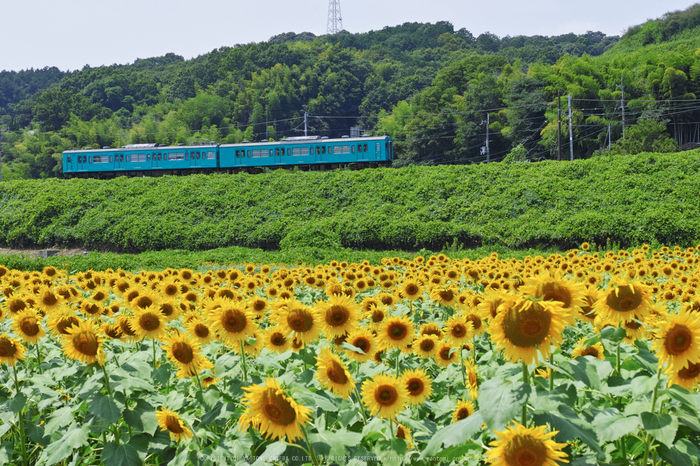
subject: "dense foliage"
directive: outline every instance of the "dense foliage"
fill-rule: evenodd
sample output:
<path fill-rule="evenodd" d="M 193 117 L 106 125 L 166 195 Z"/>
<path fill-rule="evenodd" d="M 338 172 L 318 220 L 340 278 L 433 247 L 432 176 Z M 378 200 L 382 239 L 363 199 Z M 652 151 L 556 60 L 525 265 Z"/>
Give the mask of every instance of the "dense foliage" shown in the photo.
<path fill-rule="evenodd" d="M 625 246 L 645 243 L 691 245 L 700 240 L 697 207 L 700 203 L 700 152 L 692 151 L 676 154 L 644 154 L 629 157 L 603 156 L 574 162 L 504 163 L 441 167 L 412 166 L 400 169 L 347 170 L 328 172 L 276 171 L 255 175 L 244 174 L 102 180 L 59 179 L 7 182 L 0 184 L 0 237 L 5 245 L 14 247 L 49 246 L 71 246 L 130 252 L 172 249 L 204 250 L 224 246 L 240 246 L 273 249 L 303 247 L 376 249 L 439 250 L 447 244 L 460 244 L 468 248 L 484 245 L 500 245 L 513 248 L 556 246 L 563 250 L 585 241 L 606 244 L 609 240 Z"/>

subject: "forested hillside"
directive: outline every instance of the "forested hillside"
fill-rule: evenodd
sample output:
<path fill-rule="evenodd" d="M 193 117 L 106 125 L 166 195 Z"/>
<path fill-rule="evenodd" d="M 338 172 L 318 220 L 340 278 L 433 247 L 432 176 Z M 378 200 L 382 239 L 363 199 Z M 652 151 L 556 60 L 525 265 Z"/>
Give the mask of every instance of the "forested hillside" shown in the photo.
<path fill-rule="evenodd" d="M 623 154 L 647 150 L 666 152 L 689 147 L 700 139 L 700 111 L 695 101 L 700 85 L 700 4 L 685 11 L 669 13 L 660 19 L 630 28 L 621 39 L 596 32 L 548 37 L 500 37 L 487 33 L 475 37 L 465 29 L 455 30 L 450 23 L 425 24 L 411 23 L 360 34 L 341 33 L 317 37 L 310 33 L 283 33 L 264 42 L 222 48 L 188 61 L 175 54 L 141 60 L 129 64 L 62 72 L 54 68 L 0 73 L 0 127 L 3 131 L 2 180 L 61 176 L 61 151 L 74 147 L 100 147 L 149 142 L 168 144 L 206 139 L 224 143 L 246 140 L 277 139 L 300 134 L 305 110 L 309 113 L 311 133 L 335 137 L 348 133 L 351 126 L 359 126 L 374 134 L 390 134 L 397 142 L 397 166 L 411 164 L 473 163 L 486 160 L 557 158 L 557 142 L 561 140 L 563 158 L 569 158 L 567 120 L 558 138 L 558 110 L 567 118 L 567 95 L 572 94 L 573 148 L 576 159 L 607 151 Z M 483 151 L 488 129 L 490 153 Z M 625 135 L 623 139 L 622 103 L 625 109 Z"/>

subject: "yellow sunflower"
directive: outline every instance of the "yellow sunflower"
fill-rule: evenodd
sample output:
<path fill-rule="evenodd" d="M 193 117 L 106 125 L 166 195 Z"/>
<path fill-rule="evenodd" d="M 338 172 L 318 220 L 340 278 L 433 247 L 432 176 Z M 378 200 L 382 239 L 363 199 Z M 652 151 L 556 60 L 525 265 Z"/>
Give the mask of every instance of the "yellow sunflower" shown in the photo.
<path fill-rule="evenodd" d="M 270 327 L 266 329 L 262 332 L 262 336 L 265 346 L 270 352 L 283 353 L 289 350 L 291 346 L 291 339 L 286 336 L 284 331 L 281 326 L 277 325 L 276 326 Z"/>
<path fill-rule="evenodd" d="M 677 371 L 691 364 L 700 364 L 700 314 L 683 311 L 676 315 L 669 315 L 660 325 L 656 333 L 657 337 L 653 344 L 651 349 L 656 351 L 660 369 L 667 362 L 669 371 Z"/>
<path fill-rule="evenodd" d="M 593 309 L 597 315 L 612 322 L 638 320 L 643 320 L 652 308 L 652 302 L 649 295 L 650 291 L 648 287 L 640 283 L 631 283 L 627 281 L 622 281 L 609 287 L 607 291 L 600 293 L 599 298 L 594 305 Z"/>
<path fill-rule="evenodd" d="M 551 440 L 559 431 L 554 431 L 546 434 L 546 426 L 540 426 L 528 428 L 521 425 L 513 421 L 513 426 L 509 425 L 504 432 L 493 431 L 500 439 L 489 444 L 494 447 L 487 452 L 487 463 L 496 466 L 553 466 L 561 462 L 568 463 L 565 459 L 568 455 L 561 451 L 567 444 L 561 444 Z"/>
<path fill-rule="evenodd" d="M 399 290 L 399 294 L 401 298 L 411 300 L 417 300 L 422 296 L 424 289 L 420 283 L 416 280 L 409 278 L 403 281 L 400 286 Z"/>
<path fill-rule="evenodd" d="M 376 415 L 381 418 L 393 420 L 397 414 L 403 410 L 408 402 L 409 395 L 408 390 L 402 382 L 394 376 L 382 374 L 378 374 L 372 379 L 368 379 L 363 382 L 362 389 L 362 399 L 365 405 L 369 410 L 371 415 Z"/>
<path fill-rule="evenodd" d="M 430 291 L 430 296 L 431 300 L 441 305 L 446 306 L 454 306 L 456 303 L 458 292 L 455 288 L 448 286 L 434 286 Z"/>
<path fill-rule="evenodd" d="M 377 330 L 378 336 L 383 346 L 387 348 L 403 348 L 410 344 L 413 340 L 415 331 L 413 322 L 406 316 L 396 316 L 386 318 L 382 321 Z"/>
<path fill-rule="evenodd" d="M 363 351 L 363 354 L 353 350 L 345 349 L 347 355 L 360 363 L 370 360 L 373 354 L 378 348 L 378 343 L 376 338 L 370 330 L 364 327 L 361 327 L 348 335 L 346 342 L 351 345 Z"/>
<path fill-rule="evenodd" d="M 687 366 L 681 369 L 671 370 L 664 371 L 669 376 L 668 383 L 669 386 L 674 385 L 679 385 L 690 391 L 693 391 L 700 387 L 700 363 L 695 364 L 690 362 Z"/>
<path fill-rule="evenodd" d="M 41 324 L 41 318 L 32 309 L 27 309 L 15 315 L 13 319 L 12 329 L 25 343 L 37 343 L 42 338 L 46 336 L 46 334 Z"/>
<path fill-rule="evenodd" d="M 15 366 L 16 362 L 25 359 L 25 354 L 27 348 L 21 344 L 19 340 L 10 337 L 3 333 L 0 337 L 0 362 L 9 365 Z"/>
<path fill-rule="evenodd" d="M 286 332 L 292 332 L 295 339 L 299 340 L 305 345 L 313 342 L 317 340 L 321 330 L 321 325 L 315 310 L 295 300 L 287 300 L 284 305 L 279 308 L 277 312 L 273 315 L 272 320 L 283 327 Z"/>
<path fill-rule="evenodd" d="M 437 336 L 433 334 L 426 334 L 420 336 L 413 341 L 412 346 L 413 353 L 421 358 L 426 359 L 430 358 L 435 356 L 438 350 L 439 341 Z"/>
<path fill-rule="evenodd" d="M 414 448 L 414 444 L 412 441 L 412 433 L 411 429 L 395 421 L 397 427 L 396 432 L 396 438 L 401 438 L 407 442 L 407 449 L 411 450 Z"/>
<path fill-rule="evenodd" d="M 134 311 L 133 315 L 129 320 L 129 325 L 134 334 L 137 339 L 142 339 L 146 337 L 157 340 L 161 339 L 165 336 L 166 330 L 166 323 L 164 317 L 157 306 L 150 306 L 143 308 L 137 306 Z"/>
<path fill-rule="evenodd" d="M 572 359 L 581 356 L 591 356 L 598 359 L 605 359 L 604 353 L 604 349 L 601 342 L 598 342 L 592 345 L 585 345 L 586 338 L 581 338 L 578 342 L 572 353 Z"/>
<path fill-rule="evenodd" d="M 247 300 L 247 304 L 249 309 L 257 319 L 262 319 L 270 308 L 269 304 L 267 300 L 261 297 L 253 295 Z"/>
<path fill-rule="evenodd" d="M 518 291 L 525 297 L 530 298 L 541 299 L 545 301 L 558 301 L 562 303 L 562 308 L 569 309 L 579 313 L 582 307 L 587 303 L 584 299 L 585 284 L 567 281 L 555 274 L 554 276 L 548 275 L 537 277 L 527 278 L 524 285 L 520 287 Z"/>
<path fill-rule="evenodd" d="M 461 345 L 456 347 L 445 341 L 441 341 L 438 345 L 436 353 L 433 357 L 436 363 L 443 367 L 448 367 L 450 364 L 458 362 L 460 358 L 460 351 Z"/>
<path fill-rule="evenodd" d="M 465 370 L 466 374 L 466 386 L 469 391 L 469 396 L 472 400 L 476 400 L 478 397 L 478 385 L 479 381 L 478 379 L 477 364 L 472 360 L 464 359 Z"/>
<path fill-rule="evenodd" d="M 320 353 L 320 357 L 316 358 L 317 362 L 316 378 L 322 385 L 330 390 L 335 394 L 345 399 L 349 398 L 351 393 L 355 387 L 355 383 L 346 366 L 337 355 L 335 355 L 329 347 L 324 347 Z"/>
<path fill-rule="evenodd" d="M 167 358 L 175 364 L 179 369 L 176 375 L 178 378 L 191 377 L 203 370 L 213 368 L 213 364 L 202 355 L 198 344 L 195 340 L 187 334 L 175 331 L 165 338 L 162 348 L 166 354 Z"/>
<path fill-rule="evenodd" d="M 101 328 L 103 334 L 111 339 L 114 339 L 122 341 L 126 339 L 122 331 L 120 326 L 116 323 L 111 323 L 104 322 L 106 323 L 102 323 Z"/>
<path fill-rule="evenodd" d="M 68 358 L 90 364 L 97 362 L 100 365 L 104 365 L 106 358 L 103 347 L 104 337 L 95 326 L 94 320 L 81 321 L 78 326 L 73 326 L 66 328 L 67 334 L 60 335 L 63 341 L 62 349 L 64 353 Z"/>
<path fill-rule="evenodd" d="M 401 377 L 401 381 L 406 388 L 408 393 L 408 404 L 413 405 L 421 405 L 429 398 L 432 393 L 432 380 L 423 369 L 412 369 L 404 372 Z"/>
<path fill-rule="evenodd" d="M 60 307 L 64 300 L 60 295 L 47 286 L 43 285 L 38 291 L 37 296 L 38 300 L 37 304 L 39 307 L 47 312 L 50 312 Z"/>
<path fill-rule="evenodd" d="M 468 341 L 473 335 L 473 324 L 467 321 L 465 317 L 461 315 L 455 315 L 446 321 L 443 331 L 445 339 L 457 346 L 460 346 Z"/>
<path fill-rule="evenodd" d="M 465 419 L 474 414 L 475 410 L 476 410 L 474 404 L 470 401 L 460 399 L 457 404 L 452 414 L 452 423 L 456 423 L 460 420 Z"/>
<path fill-rule="evenodd" d="M 66 329 L 72 326 L 77 326 L 81 321 L 71 310 L 64 310 L 66 311 L 55 312 L 49 315 L 47 319 L 47 325 L 52 335 L 57 336 L 63 334 L 67 334 Z"/>
<path fill-rule="evenodd" d="M 347 296 L 334 294 L 330 296 L 328 301 L 318 301 L 315 306 L 316 312 L 319 317 L 323 327 L 323 331 L 329 339 L 349 333 L 355 329 L 360 317 L 360 306 Z"/>
<path fill-rule="evenodd" d="M 211 330 L 215 332 L 221 340 L 234 348 L 238 347 L 256 332 L 258 327 L 254 320 L 254 315 L 249 311 L 245 302 L 235 302 L 224 298 L 220 307 L 207 311 L 205 316 Z"/>
<path fill-rule="evenodd" d="M 551 351 L 551 343 L 558 347 L 562 341 L 562 333 L 572 316 L 570 310 L 563 308 L 560 301 L 532 301 L 524 299 L 519 299 L 511 306 L 504 306 L 504 310 L 499 311 L 491 326 L 490 338 L 499 348 L 504 350 L 505 357 L 514 363 L 520 360 L 529 365 L 538 359 L 537 350 L 547 359 Z"/>
<path fill-rule="evenodd" d="M 302 436 L 300 426 L 310 422 L 309 414 L 313 411 L 297 403 L 294 399 L 288 396 L 274 377 L 268 377 L 266 386 L 255 385 L 242 388 L 248 393 L 243 397 L 242 404 L 247 407 L 239 420 L 239 430 L 243 430 L 252 425 L 268 438 L 282 440 L 286 437 L 290 442 Z"/>
<path fill-rule="evenodd" d="M 200 345 L 206 345 L 214 339 L 214 332 L 210 330 L 206 323 L 198 318 L 193 318 L 188 321 L 184 326 L 188 333 L 194 337 Z"/>
<path fill-rule="evenodd" d="M 191 438 L 193 434 L 180 417 L 176 413 L 165 408 L 160 408 L 160 410 L 156 412 L 156 419 L 161 430 L 169 432 L 171 440 L 175 440 L 177 442 Z"/>

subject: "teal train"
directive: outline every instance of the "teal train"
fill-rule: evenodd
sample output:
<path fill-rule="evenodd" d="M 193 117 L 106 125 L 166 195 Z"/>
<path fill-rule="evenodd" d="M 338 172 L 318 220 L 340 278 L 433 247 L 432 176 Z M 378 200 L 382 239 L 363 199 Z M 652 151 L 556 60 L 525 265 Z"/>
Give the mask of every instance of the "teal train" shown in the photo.
<path fill-rule="evenodd" d="M 243 142 L 238 144 L 206 144 L 167 146 L 156 144 L 135 144 L 114 148 L 71 150 L 63 152 L 63 172 L 65 178 L 112 178 L 122 176 L 154 176 L 220 172 L 233 173 L 244 171 L 255 173 L 266 169 L 298 167 L 303 170 L 327 170 L 346 167 L 355 168 L 366 168 L 390 165 L 394 157 L 393 141 L 390 136 L 372 137 L 347 137 L 332 139 L 316 136 L 291 137 L 280 141 Z"/>

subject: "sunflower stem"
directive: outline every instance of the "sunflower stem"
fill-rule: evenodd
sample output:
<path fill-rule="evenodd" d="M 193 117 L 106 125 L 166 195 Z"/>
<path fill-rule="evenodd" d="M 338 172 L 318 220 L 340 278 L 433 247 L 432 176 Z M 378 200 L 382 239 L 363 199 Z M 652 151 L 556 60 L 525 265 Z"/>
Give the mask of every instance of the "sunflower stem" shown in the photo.
<path fill-rule="evenodd" d="M 650 413 L 654 414 L 655 407 L 657 399 L 658 392 L 658 388 L 660 384 L 661 371 L 657 371 L 657 381 L 654 388 L 652 399 L 651 408 Z M 651 433 L 647 433 L 645 444 L 645 450 L 642 463 L 642 466 L 646 466 L 652 441 Z"/>
<path fill-rule="evenodd" d="M 463 382 L 466 389 L 467 386 L 467 373 L 466 375 L 467 369 L 465 364 L 464 366 L 463 349 L 462 347 L 460 350 L 460 356 L 462 360 L 462 364 L 463 368 L 462 372 Z"/>
<path fill-rule="evenodd" d="M 247 383 L 247 373 L 246 358 L 244 346 L 245 344 L 243 340 L 242 339 L 240 343 L 241 349 L 241 361 L 243 373 L 243 381 Z"/>
<path fill-rule="evenodd" d="M 198 386 L 200 393 L 200 395 L 203 391 L 203 389 L 200 378 L 199 379 L 198 371 L 195 366 L 195 368 L 194 371 Z"/>
<path fill-rule="evenodd" d="M 527 403 L 525 403 L 522 407 L 521 420 L 521 424 L 525 427 L 527 427 Z M 527 385 L 529 385 L 529 380 L 527 364 L 526 365 L 523 361 L 523 383 Z"/>
<path fill-rule="evenodd" d="M 37 355 L 38 363 L 38 367 L 40 374 L 43 374 L 43 371 L 41 367 L 42 361 L 41 356 L 40 345 L 39 340 L 37 340 L 36 345 Z"/>
<path fill-rule="evenodd" d="M 475 365 L 476 363 L 477 356 L 476 341 L 476 335 L 474 335 L 472 343 L 472 358 L 474 362 Z"/>
<path fill-rule="evenodd" d="M 153 355 L 153 365 L 154 371 L 157 369 L 156 364 L 156 343 L 155 338 L 152 339 Z"/>
<path fill-rule="evenodd" d="M 356 386 L 355 386 L 354 391 L 354 392 L 358 400 L 358 403 L 360 407 L 360 412 L 363 419 L 363 422 L 366 426 L 367 423 L 367 419 L 364 406 L 362 402 L 362 400 L 359 393 Z"/>
<path fill-rule="evenodd" d="M 399 369 L 399 365 L 401 353 L 402 352 L 400 348 L 399 347 L 398 352 L 396 359 L 395 368 L 396 376 L 399 377 L 400 375 Z"/>
<path fill-rule="evenodd" d="M 202 450 L 202 446 L 199 439 L 197 434 L 193 427 L 193 426 L 188 423 L 186 423 L 190 429 L 200 452 Z"/>
<path fill-rule="evenodd" d="M 22 463 L 26 466 L 28 463 L 26 448 L 26 437 L 24 429 L 23 408 L 18 412 L 19 429 L 20 443 L 20 447 L 22 455 Z M 20 391 L 19 383 L 17 375 L 17 371 L 16 366 L 13 365 L 15 385 L 16 389 L 16 394 L 19 395 Z"/>
<path fill-rule="evenodd" d="M 314 466 L 319 466 L 320 464 L 310 441 L 309 440 L 307 431 L 303 424 L 299 423 L 300 428 L 302 432 L 304 439 L 308 447 L 309 452 Z"/>
<path fill-rule="evenodd" d="M 549 381 L 549 390 L 550 392 L 553 391 L 554 387 L 554 385 L 555 371 L 550 368 L 549 369 L 549 374 L 550 372 Z M 553 355 L 550 359 L 550 364 L 554 363 L 553 362 Z"/>
<path fill-rule="evenodd" d="M 395 438 L 395 437 L 393 429 L 393 424 L 392 420 L 388 420 L 389 425 L 390 429 L 391 439 Z"/>

